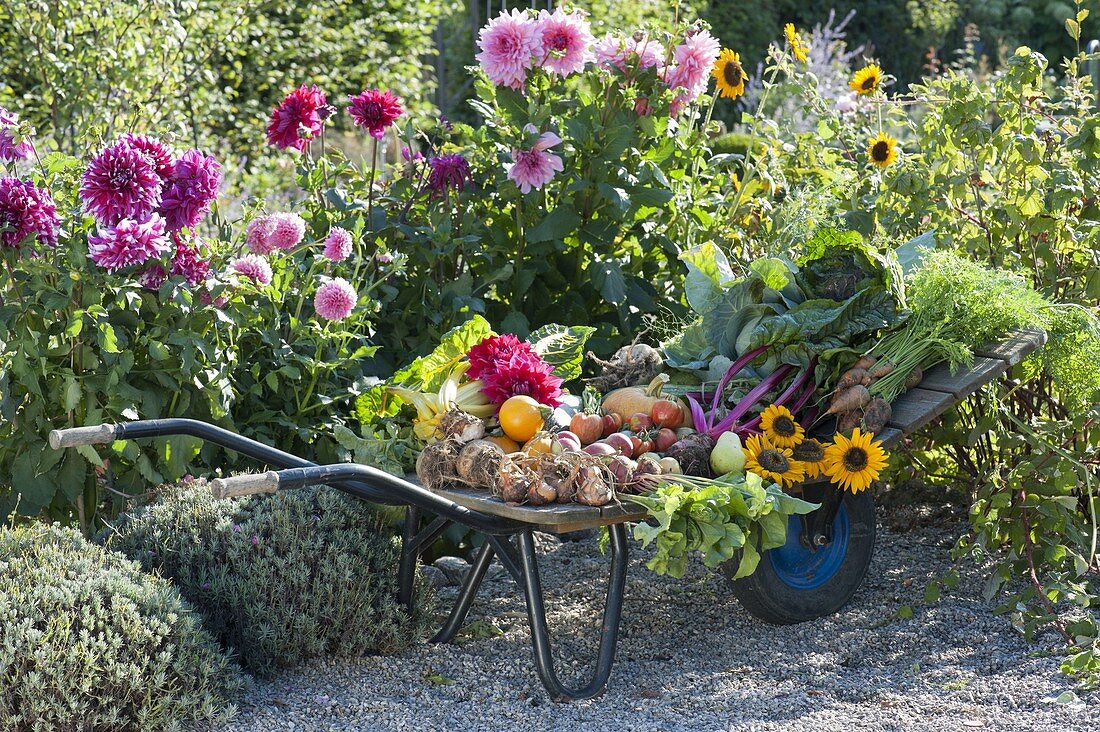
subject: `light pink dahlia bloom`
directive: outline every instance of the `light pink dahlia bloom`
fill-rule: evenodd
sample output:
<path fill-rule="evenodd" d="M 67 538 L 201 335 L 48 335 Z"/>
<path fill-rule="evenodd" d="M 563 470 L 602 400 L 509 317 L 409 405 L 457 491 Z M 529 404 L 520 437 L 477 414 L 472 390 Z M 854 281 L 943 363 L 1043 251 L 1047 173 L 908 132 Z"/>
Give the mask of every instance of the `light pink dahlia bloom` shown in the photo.
<path fill-rule="evenodd" d="M 689 33 L 684 42 L 673 50 L 674 65 L 667 71 L 666 84 L 671 89 L 683 88 L 686 92 L 676 99 L 683 105 L 693 101 L 706 90 L 711 72 L 720 52 L 720 43 L 706 30 L 697 30 Z"/>
<path fill-rule="evenodd" d="M 481 51 L 475 56 L 491 81 L 497 85 L 520 89 L 525 81 L 527 72 L 543 54 L 541 35 L 537 24 L 526 11 L 513 8 L 511 12 L 504 11 L 480 30 L 478 44 Z"/>
<path fill-rule="evenodd" d="M 194 229 L 208 211 L 217 196 L 222 177 L 220 166 L 213 156 L 207 156 L 198 150 L 192 149 L 185 152 L 174 164 L 166 182 L 159 211 L 165 219 L 169 230 L 177 231 L 183 228 Z"/>
<path fill-rule="evenodd" d="M 594 47 L 594 56 L 599 65 L 609 68 L 617 68 L 621 71 L 641 70 L 654 67 L 660 68 L 664 60 L 664 50 L 659 41 L 650 38 L 643 32 L 637 32 L 632 37 L 624 38 L 609 34 L 604 36 Z"/>
<path fill-rule="evenodd" d="M 247 255 L 234 260 L 230 265 L 232 270 L 243 277 L 259 285 L 265 285 L 270 284 L 272 277 L 272 271 L 270 265 L 264 257 L 256 255 Z"/>
<path fill-rule="evenodd" d="M 270 235 L 274 228 L 274 222 L 271 216 L 263 215 L 250 221 L 246 230 L 246 242 L 250 250 L 257 254 L 266 255 L 277 249 L 270 240 Z"/>
<path fill-rule="evenodd" d="M 98 265 L 112 272 L 129 267 L 142 264 L 149 260 L 158 258 L 170 250 L 171 244 L 165 233 L 165 222 L 158 214 L 154 213 L 140 219 L 123 218 L 114 225 L 101 228 L 98 234 L 89 236 L 89 258 Z"/>
<path fill-rule="evenodd" d="M 352 252 L 353 244 L 353 239 L 351 233 L 340 227 L 333 227 L 330 231 L 324 243 L 323 256 L 332 261 L 342 261 L 348 258 Z"/>
<path fill-rule="evenodd" d="M 541 187 L 553 179 L 556 173 L 563 170 L 563 162 L 560 157 L 545 151 L 562 142 L 561 138 L 553 132 L 544 132 L 538 139 L 530 150 L 513 149 L 512 155 L 514 163 L 507 165 L 507 177 L 515 182 L 524 194 Z M 528 131 L 532 132 L 537 131 L 529 124 Z"/>
<path fill-rule="evenodd" d="M 300 243 L 304 237 L 305 229 L 305 222 L 298 214 L 286 212 L 279 212 L 269 216 L 271 229 L 267 236 L 268 243 L 275 248 L 285 250 L 291 250 Z"/>
<path fill-rule="evenodd" d="M 110 226 L 124 219 L 144 219 L 160 205 L 162 182 L 148 156 L 124 141 L 119 141 L 100 152 L 90 161 L 83 176 L 79 194 L 86 211 L 91 214 L 101 226 Z"/>
<path fill-rule="evenodd" d="M 587 62 L 593 58 L 591 47 L 594 41 L 589 23 L 582 12 L 575 10 L 568 13 L 558 7 L 551 13 L 545 10 L 541 10 L 536 21 L 543 49 L 542 64 L 549 71 L 563 77 L 581 71 Z"/>
<path fill-rule="evenodd" d="M 354 308 L 357 302 L 357 293 L 350 283 L 341 278 L 334 278 L 323 282 L 317 291 L 314 300 L 315 309 L 320 316 L 328 320 L 340 320 L 348 316 Z"/>
<path fill-rule="evenodd" d="M 29 158 L 34 152 L 34 146 L 29 136 L 22 139 L 17 144 L 15 140 L 20 123 L 17 115 L 0 106 L 0 160 L 11 162 L 16 160 Z"/>
<path fill-rule="evenodd" d="M 402 105 L 396 96 L 390 92 L 371 89 L 349 97 L 350 104 L 348 110 L 355 124 L 367 130 L 371 136 L 377 139 L 381 139 L 386 131 L 404 112 Z"/>

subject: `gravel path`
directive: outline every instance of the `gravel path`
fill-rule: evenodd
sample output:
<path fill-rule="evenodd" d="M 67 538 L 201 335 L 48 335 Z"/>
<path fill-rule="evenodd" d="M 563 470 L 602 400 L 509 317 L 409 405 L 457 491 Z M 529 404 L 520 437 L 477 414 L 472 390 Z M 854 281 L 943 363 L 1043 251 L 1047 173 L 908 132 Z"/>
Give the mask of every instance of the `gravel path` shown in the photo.
<path fill-rule="evenodd" d="M 487 581 L 468 621 L 474 632 L 458 645 L 422 647 L 398 656 L 319 662 L 252 686 L 230 730 L 504 730 L 509 728 L 611 730 L 969 730 L 1100 730 L 1100 697 L 1073 695 L 1054 701 L 1073 687 L 1058 673 L 1058 659 L 1024 640 L 980 598 L 981 577 L 965 576 L 960 590 L 932 607 L 918 607 L 927 579 L 945 568 L 949 539 L 942 528 L 899 533 L 883 528 L 869 576 L 851 604 L 836 616 L 800 626 L 772 627 L 751 618 L 730 596 L 721 578 L 698 567 L 681 581 L 658 578 L 644 568 L 645 553 L 633 549 L 618 657 L 607 694 L 595 700 L 565 705 L 550 703 L 534 672 L 522 599 L 513 583 L 500 574 Z M 560 655 L 559 675 L 576 679 L 594 656 L 607 565 L 592 542 L 564 542 L 540 536 L 541 564 L 551 626 Z M 895 620 L 896 609 L 907 604 L 915 606 L 912 619 Z"/>

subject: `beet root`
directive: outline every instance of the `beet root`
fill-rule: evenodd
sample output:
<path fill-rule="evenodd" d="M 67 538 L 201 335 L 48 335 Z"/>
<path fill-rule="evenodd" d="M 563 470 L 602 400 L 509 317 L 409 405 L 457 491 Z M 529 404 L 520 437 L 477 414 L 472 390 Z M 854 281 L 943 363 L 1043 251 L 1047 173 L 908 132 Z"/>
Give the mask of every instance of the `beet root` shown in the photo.
<path fill-rule="evenodd" d="M 865 431 L 877 434 L 885 427 L 890 418 L 892 412 L 890 404 L 880 397 L 875 397 L 868 405 L 863 415 L 861 422 L 862 426 Z"/>
<path fill-rule="evenodd" d="M 676 460 L 684 474 L 693 476 L 709 478 L 713 476 L 710 464 L 710 452 L 714 449 L 715 440 L 705 433 L 693 433 L 674 443 L 664 455 Z"/>
<path fill-rule="evenodd" d="M 917 387 L 923 379 L 923 370 L 917 365 L 908 375 L 904 383 L 904 388 L 907 390 Z"/>

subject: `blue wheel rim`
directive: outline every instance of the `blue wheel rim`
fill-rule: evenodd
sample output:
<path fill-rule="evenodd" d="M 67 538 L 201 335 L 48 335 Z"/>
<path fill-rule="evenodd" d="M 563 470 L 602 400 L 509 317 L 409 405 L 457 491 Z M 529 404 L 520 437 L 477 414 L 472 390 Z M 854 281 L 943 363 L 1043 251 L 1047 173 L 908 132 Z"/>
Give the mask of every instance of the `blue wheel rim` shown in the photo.
<path fill-rule="evenodd" d="M 801 518 L 795 514 L 789 517 L 786 545 L 768 551 L 775 575 L 794 590 L 812 590 L 825 584 L 837 573 L 847 553 L 850 533 L 849 521 L 843 501 L 837 512 L 833 525 L 832 542 L 814 551 L 803 545 L 800 539 L 803 529 Z"/>

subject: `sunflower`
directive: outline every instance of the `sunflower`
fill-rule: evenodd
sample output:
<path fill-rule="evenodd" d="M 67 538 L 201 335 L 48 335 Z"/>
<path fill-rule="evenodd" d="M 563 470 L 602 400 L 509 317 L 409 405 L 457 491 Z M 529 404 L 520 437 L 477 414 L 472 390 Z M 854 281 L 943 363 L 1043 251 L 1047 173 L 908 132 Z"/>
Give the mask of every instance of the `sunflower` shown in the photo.
<path fill-rule="evenodd" d="M 792 457 L 801 464 L 805 471 L 807 479 L 818 477 L 821 473 L 826 450 L 829 445 L 822 445 L 818 440 L 811 438 L 806 438 L 792 449 Z"/>
<path fill-rule="evenodd" d="M 872 442 L 873 433 L 861 433 L 857 426 L 850 439 L 838 433 L 833 444 L 826 448 L 822 471 L 836 484 L 854 493 L 864 490 L 879 477 L 880 473 L 887 463 L 887 455 L 879 441 Z"/>
<path fill-rule="evenodd" d="M 740 61 L 739 54 L 729 49 L 723 49 L 712 69 L 712 75 L 716 80 L 716 84 L 721 96 L 730 99 L 736 99 L 744 94 L 747 77 Z"/>
<path fill-rule="evenodd" d="M 771 444 L 781 448 L 793 448 L 803 440 L 804 430 L 802 426 L 795 421 L 793 416 L 787 407 L 773 404 L 765 409 L 761 415 L 760 428 Z"/>
<path fill-rule="evenodd" d="M 887 167 L 895 162 L 898 156 L 897 151 L 897 140 L 881 132 L 877 136 L 872 139 L 868 147 L 868 156 L 871 162 L 875 165 L 883 168 Z"/>
<path fill-rule="evenodd" d="M 792 450 L 773 446 L 764 435 L 752 435 L 745 441 L 746 461 L 745 468 L 765 479 L 769 479 L 784 487 L 801 482 L 806 477 L 802 464 L 792 459 Z"/>
<path fill-rule="evenodd" d="M 869 95 L 878 90 L 883 80 L 883 74 L 882 70 L 878 64 L 870 64 L 856 72 L 850 82 L 849 87 L 854 91 L 860 95 Z"/>
<path fill-rule="evenodd" d="M 806 63 L 808 59 L 808 52 L 809 48 L 804 42 L 798 32 L 797 32 L 793 23 L 787 23 L 784 27 L 784 34 L 794 57 L 799 62 Z"/>

